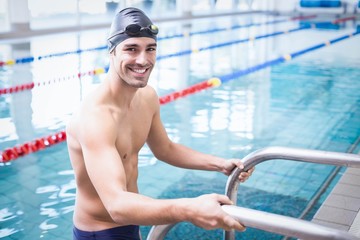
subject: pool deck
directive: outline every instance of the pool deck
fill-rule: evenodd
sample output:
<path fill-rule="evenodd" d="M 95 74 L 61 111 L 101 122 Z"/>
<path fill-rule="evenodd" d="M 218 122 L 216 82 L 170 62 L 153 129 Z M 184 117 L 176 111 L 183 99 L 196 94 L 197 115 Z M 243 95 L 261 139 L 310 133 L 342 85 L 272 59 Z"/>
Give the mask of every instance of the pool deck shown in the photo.
<path fill-rule="evenodd" d="M 345 172 L 315 215 L 312 221 L 313 222 L 330 227 L 335 229 L 344 230 L 349 232 L 356 237 L 360 238 L 360 212 L 359 214 L 360 206 L 360 168 L 347 168 Z"/>

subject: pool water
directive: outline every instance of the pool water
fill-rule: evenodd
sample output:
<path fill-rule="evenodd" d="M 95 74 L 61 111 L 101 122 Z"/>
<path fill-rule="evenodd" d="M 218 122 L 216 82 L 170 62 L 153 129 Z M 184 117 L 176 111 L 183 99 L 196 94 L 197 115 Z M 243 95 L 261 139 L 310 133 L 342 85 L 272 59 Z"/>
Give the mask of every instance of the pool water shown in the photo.
<path fill-rule="evenodd" d="M 258 149 L 270 146 L 281 146 L 341 152 L 348 152 L 360 134 L 360 52 L 359 35 L 310 52 L 297 58 L 259 70 L 231 80 L 217 87 L 202 91 L 161 106 L 162 119 L 170 138 L 174 141 L 204 152 L 228 158 L 241 158 Z M 106 50 L 48 58 L 25 64 L 4 67 L 0 69 L 0 88 L 31 82 L 40 82 L 52 79 L 66 80 L 14 94 L 0 95 L 0 150 L 63 130 L 67 121 L 84 96 L 103 80 L 105 75 L 87 76 L 80 79 L 66 77 L 81 72 L 108 65 Z M 38 152 L 30 154 L 0 166 L 0 239 L 70 239 L 76 187 L 65 141 Z M 305 49 L 328 40 L 354 32 L 357 22 L 351 22 L 334 29 L 306 29 L 294 32 L 159 60 L 149 82 L 161 96 L 180 90 L 215 76 L 221 76 L 257 65 L 289 53 Z M 258 165 L 252 177 L 239 187 L 237 205 L 298 218 L 335 168 L 331 166 L 282 160 L 272 160 Z M 145 145 L 139 157 L 139 188 L 142 194 L 156 198 L 194 197 L 206 193 L 224 193 L 227 177 L 219 173 L 179 169 L 156 160 Z M 107 29 L 73 34 L 63 34 L 33 38 L 30 42 L 0 43 L 2 58 L 6 59 L 69 51 L 79 48 L 84 49 L 104 45 Z M 294 20 L 282 23 L 263 25 L 207 34 L 194 35 L 190 38 L 176 38 L 159 41 L 158 56 L 182 51 L 299 27 L 300 23 Z M 253 15 L 199 20 L 194 20 L 191 25 L 178 23 L 159 24 L 164 35 L 183 30 L 197 31 L 214 27 L 267 21 L 285 18 L 263 15 Z M 222 239 L 222 230 L 205 231 L 187 223 L 181 223 L 169 232 L 167 239 Z M 278 235 L 250 228 L 245 233 L 236 233 L 236 239 L 283 239 Z M 310 220 L 342 173 L 342 168 L 325 192 L 305 218 Z M 141 227 L 143 238 L 147 236 L 150 227 Z M 356 153 L 360 150 L 355 146 Z"/>

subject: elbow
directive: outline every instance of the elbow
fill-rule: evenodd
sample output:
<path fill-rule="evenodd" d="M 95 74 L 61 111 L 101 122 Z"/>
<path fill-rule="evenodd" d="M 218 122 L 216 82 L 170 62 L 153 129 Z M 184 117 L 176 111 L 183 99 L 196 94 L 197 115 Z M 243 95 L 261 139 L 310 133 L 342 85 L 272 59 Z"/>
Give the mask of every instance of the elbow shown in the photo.
<path fill-rule="evenodd" d="M 121 203 L 110 205 L 107 209 L 109 215 L 114 223 L 115 223 L 122 226 L 129 225 L 152 225 L 151 222 L 152 217 L 147 214 L 146 208 L 142 207 L 140 202 L 133 200 L 135 201 L 127 202 L 122 201 Z"/>
<path fill-rule="evenodd" d="M 166 160 L 166 156 L 165 158 L 166 154 L 160 153 L 153 153 L 156 159 L 163 161 L 164 161 Z"/>
<path fill-rule="evenodd" d="M 153 151 L 154 156 L 158 159 L 162 161 L 163 161 L 167 162 L 167 158 L 173 154 L 174 154 L 173 149 L 172 151 L 173 147 L 173 144 L 175 143 L 169 142 L 170 143 L 166 145 L 161 148 L 160 151 Z"/>
<path fill-rule="evenodd" d="M 121 208 L 120 209 L 118 204 L 110 204 L 110 205 L 106 207 L 108 213 L 110 217 L 116 224 L 123 225 L 129 225 L 128 219 L 126 218 L 126 214 Z"/>
<path fill-rule="evenodd" d="M 120 201 L 122 202 L 112 200 L 104 202 L 104 207 L 108 214 L 108 217 L 112 218 L 108 220 L 112 221 L 111 220 L 115 223 L 121 225 L 129 225 L 129 220 L 131 216 L 128 216 L 129 208 L 128 206 L 127 208 L 127 202 L 125 201 Z M 114 199 L 124 199 L 124 197 L 122 196 L 121 197 L 117 197 Z"/>
<path fill-rule="evenodd" d="M 138 225 L 137 210 L 137 202 L 134 193 L 128 192 L 125 190 L 119 190 L 116 195 L 109 196 L 103 201 L 105 209 L 113 222 L 119 225 Z"/>

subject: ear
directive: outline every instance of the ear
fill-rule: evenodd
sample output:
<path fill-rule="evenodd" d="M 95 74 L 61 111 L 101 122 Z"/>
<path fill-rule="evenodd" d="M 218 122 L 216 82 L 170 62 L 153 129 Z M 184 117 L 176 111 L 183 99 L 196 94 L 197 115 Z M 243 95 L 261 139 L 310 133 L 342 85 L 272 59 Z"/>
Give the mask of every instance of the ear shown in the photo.
<path fill-rule="evenodd" d="M 110 55 L 116 56 L 116 48 L 114 48 L 110 53 Z"/>

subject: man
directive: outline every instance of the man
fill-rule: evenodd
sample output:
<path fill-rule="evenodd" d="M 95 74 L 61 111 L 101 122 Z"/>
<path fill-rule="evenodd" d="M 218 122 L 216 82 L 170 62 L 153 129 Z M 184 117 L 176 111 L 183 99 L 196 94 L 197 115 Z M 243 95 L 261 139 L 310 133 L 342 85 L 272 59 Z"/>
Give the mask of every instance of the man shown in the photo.
<path fill-rule="evenodd" d="M 156 36 L 159 30 L 141 10 L 134 8 L 127 8 L 116 14 L 112 24 L 110 36 L 108 40 L 110 55 L 110 66 L 107 77 L 97 90 L 87 96 L 80 108 L 67 125 L 67 140 L 69 153 L 74 171 L 77 185 L 76 200 L 74 214 L 74 239 L 140 239 L 139 232 L 139 225 L 154 225 L 174 223 L 182 221 L 188 221 L 200 227 L 207 229 L 222 228 L 226 230 L 235 229 L 243 232 L 244 227 L 221 209 L 220 204 L 232 204 L 227 196 L 215 194 L 203 195 L 196 198 L 168 199 L 158 200 L 138 194 L 137 178 L 138 174 L 138 154 L 141 148 L 146 142 L 156 157 L 161 160 L 178 167 L 216 171 L 229 175 L 235 166 L 243 167 L 240 161 L 224 159 L 195 151 L 184 146 L 173 142 L 169 139 L 160 118 L 160 106 L 158 97 L 153 88 L 147 85 L 148 80 L 156 59 Z M 245 181 L 252 173 L 253 169 L 240 175 L 240 181 Z"/>

